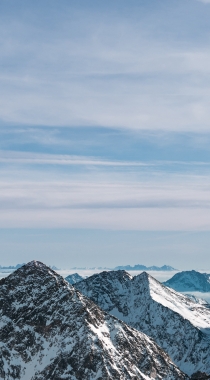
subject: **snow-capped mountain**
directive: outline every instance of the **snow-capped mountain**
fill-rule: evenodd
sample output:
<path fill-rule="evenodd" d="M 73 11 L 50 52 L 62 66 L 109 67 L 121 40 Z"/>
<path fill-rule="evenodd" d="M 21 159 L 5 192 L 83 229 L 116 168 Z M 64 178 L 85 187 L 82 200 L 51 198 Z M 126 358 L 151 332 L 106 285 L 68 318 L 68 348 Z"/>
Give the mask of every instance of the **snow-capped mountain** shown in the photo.
<path fill-rule="evenodd" d="M 34 261 L 27 264 L 0 281 L 0 378 L 7 380 L 59 380 L 63 379 L 70 380 L 114 380 L 185 379 L 186 377 L 172 362 L 168 355 L 149 338 L 145 335 L 133 329 L 117 319 L 103 311 L 95 304 L 70 285 L 59 275 L 50 268 L 39 262 Z"/>
<path fill-rule="evenodd" d="M 122 320 L 131 326 L 145 333 L 150 336 L 171 356 L 173 360 L 182 370 L 190 375 L 199 370 L 210 374 L 210 310 L 203 306 L 194 302 L 187 297 L 166 287 L 145 272 L 137 276 L 133 277 L 128 273 L 124 271 L 114 271 L 110 272 L 104 272 L 94 275 L 83 281 L 75 284 L 75 287 L 99 305 L 101 308 Z"/>
<path fill-rule="evenodd" d="M 210 274 L 205 273 L 201 273 L 194 270 L 190 271 L 184 271 L 176 274 L 170 279 L 163 283 L 165 285 L 177 291 L 182 292 L 193 291 L 206 292 L 210 292 Z"/>
<path fill-rule="evenodd" d="M 66 277 L 65 278 L 65 279 L 68 283 L 72 285 L 78 282 L 83 280 L 85 278 L 81 276 L 77 273 L 75 273 L 70 275 Z"/>

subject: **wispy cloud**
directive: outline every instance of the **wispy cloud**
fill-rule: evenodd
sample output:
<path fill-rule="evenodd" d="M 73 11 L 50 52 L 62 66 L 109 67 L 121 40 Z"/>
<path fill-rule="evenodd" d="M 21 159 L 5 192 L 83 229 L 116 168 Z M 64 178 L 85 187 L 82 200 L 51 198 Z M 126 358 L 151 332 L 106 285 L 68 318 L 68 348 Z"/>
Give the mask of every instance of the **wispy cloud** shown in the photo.
<path fill-rule="evenodd" d="M 90 168 L 95 166 L 110 167 L 150 168 L 157 169 L 163 171 L 166 167 L 173 168 L 176 172 L 178 167 L 186 167 L 190 168 L 194 170 L 197 167 L 210 168 L 210 162 L 206 161 L 185 161 L 165 160 L 135 161 L 131 160 L 127 161 L 123 160 L 118 160 L 102 159 L 98 157 L 90 156 L 73 155 L 40 153 L 30 152 L 4 151 L 0 150 L 0 163 L 8 165 L 8 164 L 21 165 L 53 165 L 64 166 L 86 166 Z"/>
<path fill-rule="evenodd" d="M 198 18 L 199 25 L 195 24 L 199 3 L 178 1 L 170 3 L 170 7 L 160 8 L 156 5 L 151 13 L 150 5 L 142 6 L 135 0 L 130 7 L 123 2 L 126 12 L 115 9 L 111 13 L 108 5 L 98 6 L 92 1 L 88 7 L 81 7 L 65 2 L 64 7 L 58 10 L 54 2 L 46 12 L 50 12 L 52 22 L 45 23 L 45 12 L 40 12 L 39 6 L 30 3 L 22 14 L 18 9 L 8 17 L 4 17 L 5 8 L 2 14 L 0 31 L 2 47 L 1 52 L 0 105 L 0 118 L 3 123 L 31 125 L 82 126 L 99 126 L 143 130 L 190 131 L 209 131 L 210 114 L 208 100 L 210 91 L 209 82 L 210 53 L 208 39 L 204 37 L 208 31 L 207 25 L 201 39 L 199 30 L 203 28 L 202 19 Z M 34 8 L 40 14 L 39 24 L 34 14 Z M 182 31 L 182 36 L 176 37 L 177 31 Z M 171 17 L 178 12 L 179 17 Z M 184 18 L 186 14 L 188 18 L 188 24 Z"/>
<path fill-rule="evenodd" d="M 108 1 L 100 4 L 91 0 L 88 6 L 65 1 L 59 6 L 52 0 L 44 10 L 38 2 L 30 2 L 23 10 L 4 2 L 0 18 L 1 63 L 0 92 L 1 149 L 9 149 L 0 151 L 1 176 L 0 195 L 0 227 L 10 226 L 77 227 L 88 228 L 180 230 L 210 229 L 209 165 L 208 154 L 199 157 L 201 148 L 194 159 L 199 140 L 206 139 L 198 131 L 210 132 L 210 114 L 209 101 L 210 89 L 209 8 L 195 1 L 163 1 L 164 7 L 154 2 L 152 10 L 148 2 L 133 1 L 131 5 L 123 0 L 120 7 Z M 164 132 L 195 131 L 190 160 L 186 159 L 187 153 L 180 155 L 180 144 L 175 144 L 172 150 L 164 155 L 160 146 L 165 144 Z M 81 126 L 89 132 L 89 127 L 96 129 L 123 130 L 124 140 L 117 134 L 114 139 L 110 136 L 105 150 L 104 135 L 92 132 L 91 139 L 82 141 L 79 136 Z M 158 147 L 153 144 L 135 142 L 138 130 L 151 132 L 148 140 L 161 142 Z M 79 129 L 78 135 L 74 138 L 56 132 L 61 126 Z M 16 134 L 6 135 L 5 130 L 16 127 Z M 83 147 L 91 141 L 91 148 L 84 151 Z M 130 146 L 124 143 L 133 134 Z M 182 153 L 186 146 L 183 139 Z M 97 153 L 93 148 L 94 143 L 97 148 Z"/>
<path fill-rule="evenodd" d="M 35 227 L 40 226 L 45 228 L 54 227 L 89 228 L 98 228 L 138 230 L 196 230 L 210 230 L 209 210 L 210 206 L 210 182 L 208 176 L 196 175 L 167 174 L 162 172 L 151 174 L 150 176 L 138 175 L 134 173 L 126 178 L 125 174 L 114 172 L 105 173 L 99 172 L 86 175 L 75 174 L 71 176 L 62 175 L 55 180 L 52 172 L 50 176 L 46 171 L 39 176 L 34 177 L 34 173 L 29 171 L 25 179 L 19 180 L 10 174 L 9 178 L 2 180 L 0 186 L 0 227 Z"/>
<path fill-rule="evenodd" d="M 75 166 L 73 165 L 92 166 L 112 166 L 116 167 L 120 166 L 124 167 L 128 166 L 130 167 L 135 166 L 139 167 L 150 166 L 157 166 L 157 162 L 151 163 L 147 162 L 123 161 L 114 161 L 106 159 L 101 159 L 93 157 L 87 156 L 86 157 L 80 156 L 69 155 L 49 154 L 45 154 L 22 152 L 0 151 L 0 162 L 7 164 L 11 163 L 16 164 L 25 164 L 25 165 L 29 164 L 38 165 L 36 164 L 45 165 L 68 165 Z"/>
<path fill-rule="evenodd" d="M 168 208 L 164 209 L 152 208 L 141 210 L 133 208 L 125 208 L 121 209 L 103 209 L 103 211 L 96 209 L 76 209 L 72 210 L 62 209 L 54 210 L 50 209 L 46 210 L 42 209 L 8 210 L 2 210 L 0 218 L 0 228 L 66 228 L 93 229 L 147 231 L 192 231 L 196 232 L 203 231 L 209 231 L 210 227 L 210 218 L 208 209 L 194 209 L 178 208 L 180 209 Z"/>

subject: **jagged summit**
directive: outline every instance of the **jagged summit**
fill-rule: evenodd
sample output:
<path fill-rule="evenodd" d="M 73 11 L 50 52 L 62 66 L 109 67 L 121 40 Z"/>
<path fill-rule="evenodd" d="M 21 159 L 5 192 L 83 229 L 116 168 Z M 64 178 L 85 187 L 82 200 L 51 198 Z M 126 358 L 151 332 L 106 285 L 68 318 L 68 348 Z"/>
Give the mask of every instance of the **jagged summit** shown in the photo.
<path fill-rule="evenodd" d="M 14 272 L 12 274 L 22 273 L 24 272 L 28 272 L 32 270 L 34 271 L 41 272 L 49 273 L 51 272 L 56 274 L 57 275 L 58 275 L 55 271 L 46 265 L 42 262 L 35 260 L 33 260 L 23 265 Z"/>
<path fill-rule="evenodd" d="M 138 276 L 133 276 L 136 277 L 147 278 L 151 277 L 151 275 L 145 271 L 143 271 L 143 272 L 137 275 Z"/>
<path fill-rule="evenodd" d="M 146 282 L 148 285 L 149 287 L 149 283 L 150 279 L 154 279 L 155 280 L 148 272 L 144 271 L 143 272 L 137 275 L 132 277 L 133 278 L 143 281 L 147 281 Z"/>
<path fill-rule="evenodd" d="M 193 300 L 165 286 L 155 279 L 149 274 L 145 272 L 133 277 L 125 273 L 121 274 L 114 271 L 104 275 L 98 274 L 90 277 L 74 285 L 74 286 L 100 306 L 102 309 L 119 318 L 129 325 L 145 333 L 153 338 L 163 349 L 167 351 L 174 361 L 182 370 L 190 375 L 199 370 L 210 373 L 210 310 L 200 304 L 196 304 Z"/>
<path fill-rule="evenodd" d="M 19 270 L 23 270 L 23 271 L 28 269 L 29 268 L 34 268 L 34 270 L 40 270 L 48 272 L 46 271 L 52 271 L 52 272 L 57 274 L 53 269 L 49 267 L 45 264 L 42 262 L 35 260 L 33 260 L 25 264 L 21 267 L 20 266 Z"/>
<path fill-rule="evenodd" d="M 0 286 L 0 378 L 7 380 L 56 380 L 60 379 L 77 380 L 147 380 L 151 379 L 162 380 L 183 380 L 187 377 L 176 367 L 166 353 L 144 334 L 135 330 L 103 311 L 93 302 L 67 283 L 62 277 L 41 262 L 34 260 L 1 281 Z"/>
<path fill-rule="evenodd" d="M 24 265 L 26 267 L 31 266 L 43 268 L 47 268 L 47 264 L 46 266 L 45 264 L 41 262 L 36 260 L 33 260 L 29 262 Z"/>
<path fill-rule="evenodd" d="M 19 287 L 22 286 L 26 286 L 26 289 L 31 286 L 36 284 L 38 287 L 43 286 L 47 289 L 47 283 L 54 282 L 63 286 L 67 286 L 67 284 L 63 277 L 42 262 L 36 260 L 32 260 L 18 269 L 12 273 L 7 277 L 0 280 L 0 283 L 8 283 L 12 281 L 14 283 Z"/>

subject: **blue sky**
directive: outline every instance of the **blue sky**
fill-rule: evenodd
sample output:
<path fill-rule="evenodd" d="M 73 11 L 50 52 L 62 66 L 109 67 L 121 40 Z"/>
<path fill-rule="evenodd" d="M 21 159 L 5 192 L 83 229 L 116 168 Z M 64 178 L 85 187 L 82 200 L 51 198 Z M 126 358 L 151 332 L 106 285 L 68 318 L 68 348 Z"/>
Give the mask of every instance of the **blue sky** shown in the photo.
<path fill-rule="evenodd" d="M 194 0 L 128 1 L 35 1 L 7 0 L 0 3 L 0 38 L 1 44 L 0 75 L 0 220 L 1 264 L 11 264 L 36 258 L 60 266 L 81 266 L 133 264 L 157 265 L 170 264 L 179 268 L 210 268 L 208 246 L 210 235 L 210 78 L 210 2 Z"/>

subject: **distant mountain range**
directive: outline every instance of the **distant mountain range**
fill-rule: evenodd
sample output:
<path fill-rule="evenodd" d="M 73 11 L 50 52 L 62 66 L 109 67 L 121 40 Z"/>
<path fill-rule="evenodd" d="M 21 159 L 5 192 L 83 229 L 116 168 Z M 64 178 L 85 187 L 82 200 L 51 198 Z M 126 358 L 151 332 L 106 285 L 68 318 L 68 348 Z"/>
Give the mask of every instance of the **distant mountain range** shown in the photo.
<path fill-rule="evenodd" d="M 133 266 L 129 265 L 122 266 L 118 266 L 114 268 L 104 267 L 74 267 L 70 269 L 75 270 L 129 270 L 150 271 L 177 271 L 177 269 L 173 268 L 174 267 L 168 265 L 164 265 L 160 267 L 156 266 L 150 266 L 148 267 L 144 265 L 138 264 L 137 264 Z"/>
<path fill-rule="evenodd" d="M 20 264 L 15 265 L 17 266 L 1 266 L 0 264 L 0 271 L 3 270 L 16 270 L 20 268 L 26 264 L 24 263 Z M 56 270 L 60 270 L 55 266 L 49 266 L 51 269 Z"/>
<path fill-rule="evenodd" d="M 113 268 L 107 267 L 73 267 L 69 269 L 73 270 L 113 270 Z"/>
<path fill-rule="evenodd" d="M 165 285 L 177 291 L 182 292 L 194 291 L 203 292 L 210 292 L 210 274 L 205 273 L 201 273 L 194 270 L 190 271 L 183 271 L 176 274 L 170 279 L 163 283 Z"/>
<path fill-rule="evenodd" d="M 1 266 L 0 264 L 0 270 L 6 270 L 7 269 L 14 270 L 18 269 L 24 265 L 26 264 L 24 263 L 20 264 L 15 265 L 17 266 Z"/>
<path fill-rule="evenodd" d="M 164 265 L 160 267 L 156 266 L 149 266 L 149 267 L 139 264 L 136 265 L 132 266 L 128 265 L 124 266 L 118 266 L 113 269 L 116 270 L 124 270 L 128 271 L 134 270 L 151 271 L 176 271 L 178 270 L 168 265 Z"/>
<path fill-rule="evenodd" d="M 166 287 L 145 272 L 133 277 L 125 271 L 119 270 L 99 273 L 91 276 L 86 279 L 75 284 L 74 287 L 97 304 L 101 309 L 122 320 L 127 324 L 136 329 L 143 332 L 154 339 L 169 355 L 178 367 L 184 372 L 191 376 L 195 372 L 200 371 L 210 373 L 210 310 L 186 296 Z"/>

